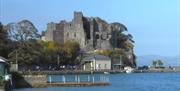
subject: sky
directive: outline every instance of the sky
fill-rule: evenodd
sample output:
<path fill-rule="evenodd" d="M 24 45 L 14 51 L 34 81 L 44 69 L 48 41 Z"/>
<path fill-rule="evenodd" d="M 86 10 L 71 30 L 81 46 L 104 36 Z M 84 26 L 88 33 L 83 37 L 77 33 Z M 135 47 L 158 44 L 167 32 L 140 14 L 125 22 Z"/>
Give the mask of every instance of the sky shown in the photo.
<path fill-rule="evenodd" d="M 82 11 L 84 16 L 93 17 L 99 17 L 105 20 L 109 23 L 115 22 L 119 22 L 125 25 L 128 29 L 128 33 L 132 34 L 134 38 L 135 44 L 134 51 L 137 56 L 144 55 L 152 55 L 171 56 L 175 56 L 180 55 L 180 0 L 0 0 L 0 20 L 3 24 L 7 24 L 11 22 L 17 22 L 24 19 L 27 19 L 31 21 L 40 32 L 46 30 L 46 24 L 49 22 L 58 22 L 61 20 L 65 20 L 69 21 L 72 20 L 74 11 Z"/>

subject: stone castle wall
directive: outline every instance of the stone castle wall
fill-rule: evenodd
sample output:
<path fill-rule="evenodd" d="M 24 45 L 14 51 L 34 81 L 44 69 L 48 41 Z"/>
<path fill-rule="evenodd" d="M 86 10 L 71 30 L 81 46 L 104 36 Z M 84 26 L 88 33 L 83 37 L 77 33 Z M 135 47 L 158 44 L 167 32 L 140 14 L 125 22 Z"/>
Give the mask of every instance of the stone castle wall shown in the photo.
<path fill-rule="evenodd" d="M 65 43 L 64 42 L 69 40 L 73 40 L 79 43 L 81 49 L 86 51 L 98 49 L 112 49 L 117 47 L 116 35 L 117 31 L 121 31 L 122 28 L 121 28 L 120 24 L 109 24 L 105 21 L 97 17 L 93 18 L 94 17 L 84 17 L 82 13 L 83 12 L 74 12 L 74 17 L 72 21 L 68 22 L 64 21 L 59 22 L 61 23 L 54 23 L 52 22 L 47 24 L 47 29 L 44 36 L 46 41 L 53 41 L 61 43 Z"/>

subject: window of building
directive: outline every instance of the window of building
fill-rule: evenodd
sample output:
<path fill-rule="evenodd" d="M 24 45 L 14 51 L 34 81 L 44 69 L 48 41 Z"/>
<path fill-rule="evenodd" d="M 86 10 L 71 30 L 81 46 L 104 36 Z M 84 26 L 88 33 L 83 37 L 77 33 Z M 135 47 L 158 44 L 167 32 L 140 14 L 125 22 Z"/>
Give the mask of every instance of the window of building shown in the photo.
<path fill-rule="evenodd" d="M 101 64 L 98 64 L 98 68 L 101 68 Z"/>
<path fill-rule="evenodd" d="M 105 63 L 104 68 L 107 68 L 107 64 L 106 65 Z"/>

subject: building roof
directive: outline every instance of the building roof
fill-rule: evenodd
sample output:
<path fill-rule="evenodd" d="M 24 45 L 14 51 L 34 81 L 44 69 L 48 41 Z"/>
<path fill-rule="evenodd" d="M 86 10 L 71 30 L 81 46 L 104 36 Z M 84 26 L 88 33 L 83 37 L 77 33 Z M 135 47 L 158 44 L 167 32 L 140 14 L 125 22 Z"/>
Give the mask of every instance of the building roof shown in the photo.
<path fill-rule="evenodd" d="M 2 62 L 6 63 L 8 60 L 0 56 L 0 62 Z"/>
<path fill-rule="evenodd" d="M 108 57 L 103 55 L 91 55 L 89 56 L 84 58 L 82 61 L 94 61 L 97 60 L 95 61 L 105 60 L 109 61 L 112 60 Z"/>

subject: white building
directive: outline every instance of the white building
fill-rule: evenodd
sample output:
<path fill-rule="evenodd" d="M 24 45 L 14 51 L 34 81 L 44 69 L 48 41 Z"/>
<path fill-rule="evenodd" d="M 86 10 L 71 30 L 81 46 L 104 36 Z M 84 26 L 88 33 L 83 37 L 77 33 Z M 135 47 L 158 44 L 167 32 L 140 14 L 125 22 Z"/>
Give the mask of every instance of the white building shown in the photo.
<path fill-rule="evenodd" d="M 95 70 L 110 70 L 111 68 L 111 59 L 109 57 L 101 55 L 92 55 L 90 56 L 89 56 L 83 59 L 82 62 L 84 63 L 83 68 L 83 70 L 90 70 L 88 71 L 92 70 L 90 71 Z"/>

